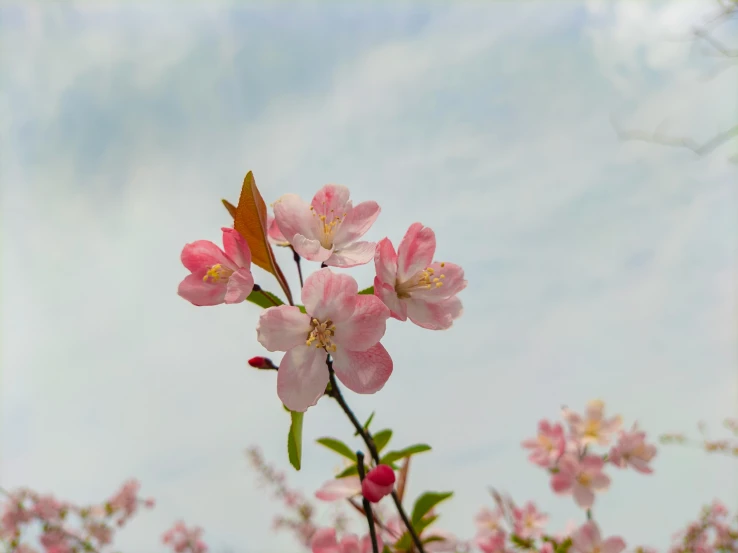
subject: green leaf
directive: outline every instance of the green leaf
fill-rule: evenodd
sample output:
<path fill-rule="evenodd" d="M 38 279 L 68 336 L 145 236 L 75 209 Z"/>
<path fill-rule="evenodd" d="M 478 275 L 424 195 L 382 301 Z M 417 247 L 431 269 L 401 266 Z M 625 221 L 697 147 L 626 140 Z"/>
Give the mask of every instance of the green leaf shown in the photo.
<path fill-rule="evenodd" d="M 392 553 L 392 551 L 389 546 L 385 544 L 383 548 L 382 553 Z"/>
<path fill-rule="evenodd" d="M 290 411 L 291 419 L 291 424 L 288 436 L 288 452 L 289 460 L 292 466 L 299 471 L 301 467 L 302 439 L 303 418 L 304 414 L 303 412 L 298 412 Z"/>
<path fill-rule="evenodd" d="M 363 290 L 359 291 L 359 294 L 364 295 L 373 295 L 374 293 L 374 286 L 371 286 Z"/>
<path fill-rule="evenodd" d="M 395 548 L 396 551 L 409 551 L 413 546 L 412 537 L 409 532 L 405 532 L 396 543 Z M 433 516 L 422 518 L 418 523 L 412 523 L 413 527 L 418 535 L 421 536 L 422 532 L 439 518 L 437 514 Z M 428 537 L 428 540 L 420 540 L 424 543 L 433 539 Z"/>
<path fill-rule="evenodd" d="M 315 440 L 316 442 L 333 451 L 351 460 L 356 461 L 356 455 L 349 447 L 349 446 L 339 440 L 333 438 L 326 437 Z"/>
<path fill-rule="evenodd" d="M 416 444 L 400 450 L 387 452 L 379 461 L 384 464 L 388 464 L 393 463 L 399 460 L 413 455 L 431 450 L 430 446 L 426 444 Z"/>
<path fill-rule="evenodd" d="M 358 469 L 357 465 L 352 465 L 341 472 L 334 478 L 338 479 L 354 475 L 358 475 Z"/>
<path fill-rule="evenodd" d="M 368 430 L 369 426 L 373 419 L 375 415 L 375 414 L 374 410 L 370 415 L 367 420 L 364 424 L 363 426 L 364 430 Z M 354 436 L 358 436 L 360 434 L 357 432 L 355 432 Z"/>
<path fill-rule="evenodd" d="M 300 304 L 296 305 L 302 313 L 306 314 L 306 309 L 304 305 L 298 305 Z"/>
<path fill-rule="evenodd" d="M 372 437 L 377 449 L 377 452 L 381 452 L 382 449 L 387 445 L 390 440 L 392 436 L 392 430 L 386 429 L 378 432 Z"/>
<path fill-rule="evenodd" d="M 558 546 L 555 550 L 556 553 L 567 553 L 572 544 L 572 540 L 569 536 L 567 539 L 560 544 Z"/>
<path fill-rule="evenodd" d="M 414 524 L 414 528 L 419 535 L 428 527 L 436 521 L 440 517 L 437 515 L 433 515 L 435 516 L 425 517 L 416 524 Z"/>
<path fill-rule="evenodd" d="M 515 534 L 511 534 L 510 537 L 511 541 L 520 549 L 533 549 L 533 541 L 524 539 L 519 536 Z"/>
<path fill-rule="evenodd" d="M 251 302 L 263 308 L 267 308 L 272 307 L 276 305 L 284 305 L 284 302 L 278 297 L 272 293 L 264 290 L 258 291 L 252 291 L 246 299 Z M 273 302 L 268 299 L 271 298 Z"/>
<path fill-rule="evenodd" d="M 419 521 L 439 503 L 453 496 L 453 492 L 426 492 L 419 497 L 416 501 L 413 508 L 411 519 L 413 526 L 417 525 Z"/>

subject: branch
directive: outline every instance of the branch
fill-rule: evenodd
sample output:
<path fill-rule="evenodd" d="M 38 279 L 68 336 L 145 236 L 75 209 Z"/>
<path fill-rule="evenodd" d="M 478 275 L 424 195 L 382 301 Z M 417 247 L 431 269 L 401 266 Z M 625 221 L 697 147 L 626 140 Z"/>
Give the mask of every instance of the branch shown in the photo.
<path fill-rule="evenodd" d="M 362 503 L 369 527 L 369 531 L 373 553 L 379 553 L 374 518 L 369 500 L 365 497 L 362 496 Z M 360 480 L 362 483 L 365 477 L 364 456 L 363 452 L 357 452 L 357 466 Z"/>

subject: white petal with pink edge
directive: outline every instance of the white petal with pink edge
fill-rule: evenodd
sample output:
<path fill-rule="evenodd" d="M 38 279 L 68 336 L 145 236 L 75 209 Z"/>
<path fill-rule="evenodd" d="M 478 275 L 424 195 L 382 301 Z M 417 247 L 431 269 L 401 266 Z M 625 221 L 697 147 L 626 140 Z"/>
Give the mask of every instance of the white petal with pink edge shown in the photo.
<path fill-rule="evenodd" d="M 349 275 L 334 273 L 329 268 L 323 268 L 311 274 L 305 281 L 302 291 L 302 300 L 308 314 L 322 322 L 329 319 L 335 323 L 348 319 L 353 314 L 358 296 L 358 283 Z"/>
<path fill-rule="evenodd" d="M 326 362 L 326 352 L 322 349 L 302 345 L 290 349 L 284 356 L 279 366 L 277 377 L 277 392 L 280 399 L 287 408 L 293 411 L 304 412 L 310 407 L 315 405 L 324 393 L 329 380 L 328 368 Z"/>
<path fill-rule="evenodd" d="M 362 352 L 350 351 L 340 348 L 332 354 L 333 358 L 333 367 L 337 377 L 349 389 L 360 394 L 371 394 L 380 390 L 385 384 L 391 375 L 393 368 L 392 360 L 386 349 L 379 343 Z"/>
<path fill-rule="evenodd" d="M 271 307 L 261 313 L 256 329 L 258 342 L 269 351 L 286 351 L 297 346 L 304 345 L 312 329 L 310 317 L 300 311 L 298 307 L 282 305 L 283 306 Z"/>

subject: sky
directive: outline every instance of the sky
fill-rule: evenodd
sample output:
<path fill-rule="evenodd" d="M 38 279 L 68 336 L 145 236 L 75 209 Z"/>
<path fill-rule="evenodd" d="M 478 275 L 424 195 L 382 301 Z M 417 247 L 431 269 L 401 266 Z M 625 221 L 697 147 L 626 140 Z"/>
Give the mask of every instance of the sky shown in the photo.
<path fill-rule="evenodd" d="M 562 404 L 581 410 L 589 399 L 600 398 L 629 425 L 636 420 L 654 441 L 661 432 L 693 432 L 701 419 L 716 431 L 723 417 L 738 416 L 738 224 L 733 141 L 700 159 L 688 150 L 619 140 L 611 123 L 705 140 L 737 119 L 735 66 L 711 76 L 720 64 L 686 35 L 716 4 L 704 1 L 624 2 L 437 2 L 96 4 L 4 4 L 0 9 L 0 170 L 2 218 L 0 483 L 5 489 L 23 485 L 80 503 L 102 500 L 133 476 L 158 503 L 119 533 L 118 549 L 139 553 L 163 551 L 159 535 L 178 519 L 201 526 L 213 551 L 264 553 L 300 551 L 293 537 L 270 530 L 280 505 L 261 487 L 243 452 L 255 444 L 308 496 L 334 473 L 341 460 L 313 441 L 324 435 L 351 441 L 351 428 L 334 402 L 322 401 L 305 415 L 303 469 L 296 473 L 288 464 L 285 446 L 289 418 L 279 405 L 273 373 L 251 370 L 245 361 L 264 352 L 254 334 L 260 308 L 250 304 L 197 308 L 176 296 L 177 285 L 187 273 L 178 258 L 185 242 L 220 239 L 220 228 L 231 224 L 220 198 L 236 201 L 245 172 L 252 170 L 267 204 L 289 191 L 308 199 L 327 182 L 347 185 L 355 202 L 375 199 L 383 209 L 367 239 L 398 242 L 411 223 L 419 221 L 436 231 L 438 258 L 465 267 L 464 314 L 449 331 L 433 332 L 391 320 L 382 342 L 394 358 L 394 374 L 381 392 L 371 396 L 346 395 L 361 419 L 376 409 L 375 425 L 394 429 L 393 446 L 427 442 L 434 450 L 413 461 L 408 498 L 429 490 L 455 490 L 455 498 L 442 507 L 439 526 L 471 538 L 477 509 L 492 505 L 488 486 L 509 492 L 520 504 L 532 498 L 550 517 L 551 532 L 584 518 L 571 499 L 552 495 L 544 472 L 527 463 L 520 441 L 534 435 L 539 418 L 557 419 Z M 611 489 L 596 500 L 595 515 L 605 535 L 620 534 L 631 544 L 666 548 L 670 537 L 716 497 L 738 510 L 737 461 L 686 448 L 663 446 L 650 477 L 615 470 Z M 362 287 L 372 284 L 373 264 L 350 270 Z M 288 254 L 277 252 L 294 290 L 299 286 Z M 256 282 L 276 292 L 277 282 L 255 268 Z"/>

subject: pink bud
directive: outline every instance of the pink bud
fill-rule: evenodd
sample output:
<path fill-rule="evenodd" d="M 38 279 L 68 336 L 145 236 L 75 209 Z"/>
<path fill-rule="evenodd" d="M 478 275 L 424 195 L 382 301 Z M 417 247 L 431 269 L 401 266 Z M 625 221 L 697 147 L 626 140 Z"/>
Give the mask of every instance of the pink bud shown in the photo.
<path fill-rule="evenodd" d="M 261 356 L 257 356 L 249 359 L 248 364 L 252 367 L 259 369 L 277 369 L 277 368 L 270 359 Z"/>
<path fill-rule="evenodd" d="M 395 478 L 394 471 L 387 465 L 380 464 L 368 472 L 362 483 L 362 493 L 364 497 L 372 503 L 376 503 L 384 497 L 392 492 L 394 488 Z"/>

